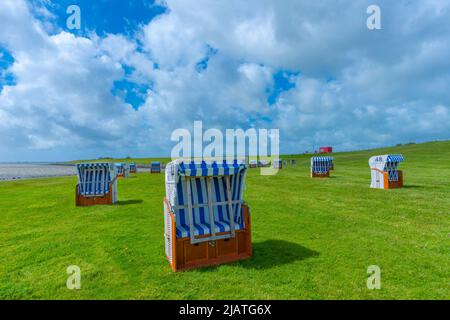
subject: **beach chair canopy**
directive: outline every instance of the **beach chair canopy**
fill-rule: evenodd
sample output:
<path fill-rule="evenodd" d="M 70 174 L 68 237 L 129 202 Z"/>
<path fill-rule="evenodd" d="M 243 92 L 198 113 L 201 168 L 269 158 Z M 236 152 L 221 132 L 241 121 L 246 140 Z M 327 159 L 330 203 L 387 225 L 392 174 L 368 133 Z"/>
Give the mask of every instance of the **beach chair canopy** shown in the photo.
<path fill-rule="evenodd" d="M 166 185 L 166 198 L 175 216 L 176 232 L 177 237 L 190 237 L 192 243 L 235 237 L 235 230 L 244 229 L 244 224 L 241 207 L 245 181 L 246 165 L 237 161 L 230 162 L 224 161 L 220 163 L 216 162 L 209 163 L 203 162 L 194 162 L 186 163 L 180 160 L 176 160 L 167 164 L 165 173 Z M 196 236 L 208 236 L 197 239 Z M 224 232 L 228 234 L 215 235 Z"/>
<path fill-rule="evenodd" d="M 392 155 L 384 155 L 374 156 L 369 159 L 369 165 L 371 169 L 376 171 L 383 172 L 388 172 L 389 177 L 389 181 L 398 181 L 398 167 L 399 163 L 404 161 L 404 157 L 400 154 L 394 154 Z"/>
<path fill-rule="evenodd" d="M 312 157 L 311 160 L 311 168 L 312 172 L 317 173 L 324 173 L 328 172 L 333 165 L 333 161 L 334 161 L 333 157 Z"/>
<path fill-rule="evenodd" d="M 129 164 L 129 167 L 131 171 L 136 171 L 136 163 L 133 162 Z"/>
<path fill-rule="evenodd" d="M 79 194 L 86 196 L 102 196 L 110 192 L 110 182 L 113 182 L 116 178 L 117 173 L 113 164 L 109 163 L 81 163 L 77 164 L 78 184 L 78 188 Z"/>

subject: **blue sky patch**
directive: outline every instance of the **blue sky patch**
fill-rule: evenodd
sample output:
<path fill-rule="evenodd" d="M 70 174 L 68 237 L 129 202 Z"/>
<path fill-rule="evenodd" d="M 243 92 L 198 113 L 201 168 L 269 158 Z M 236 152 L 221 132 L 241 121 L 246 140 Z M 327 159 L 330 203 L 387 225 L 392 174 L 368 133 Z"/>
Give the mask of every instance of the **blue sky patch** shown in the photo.
<path fill-rule="evenodd" d="M 279 95 L 284 91 L 290 90 L 295 87 L 295 82 L 291 78 L 300 75 L 300 72 L 297 72 L 285 70 L 281 70 L 273 74 L 274 85 L 273 88 L 267 88 L 266 92 L 268 95 L 267 102 L 271 105 L 275 103 Z"/>
<path fill-rule="evenodd" d="M 219 50 L 208 45 L 207 46 L 207 52 L 204 58 L 201 60 L 196 64 L 196 68 L 198 72 L 201 72 L 207 69 L 210 58 L 216 54 L 217 54 L 218 51 Z"/>
<path fill-rule="evenodd" d="M 114 96 L 118 97 L 127 103 L 131 104 L 136 111 L 145 101 L 147 95 L 147 91 L 151 88 L 149 85 L 138 84 L 128 80 L 119 80 L 114 82 L 114 86 L 111 92 Z"/>
<path fill-rule="evenodd" d="M 14 63 L 14 59 L 10 52 L 1 46 L 0 47 L 0 69 L 6 69 Z"/>
<path fill-rule="evenodd" d="M 5 85 L 14 85 L 16 84 L 15 79 L 12 73 L 8 72 L 8 68 L 14 63 L 14 59 L 12 55 L 4 48 L 0 47 L 0 91 L 2 90 Z"/>
<path fill-rule="evenodd" d="M 78 35 L 83 35 L 87 34 L 89 30 L 94 30 L 98 34 L 113 33 L 132 34 L 137 30 L 139 25 L 147 24 L 155 17 L 166 12 L 167 8 L 156 4 L 151 0 L 130 0 L 126 1 L 122 0 L 61 0 L 57 2 L 47 3 L 45 6 L 49 12 L 53 13 L 56 24 L 62 29 Z M 66 22 L 70 14 L 65 13 L 70 5 L 76 5 L 80 7 L 81 15 L 81 30 L 68 30 Z M 44 18 L 35 13 L 36 18 L 42 19 Z"/>

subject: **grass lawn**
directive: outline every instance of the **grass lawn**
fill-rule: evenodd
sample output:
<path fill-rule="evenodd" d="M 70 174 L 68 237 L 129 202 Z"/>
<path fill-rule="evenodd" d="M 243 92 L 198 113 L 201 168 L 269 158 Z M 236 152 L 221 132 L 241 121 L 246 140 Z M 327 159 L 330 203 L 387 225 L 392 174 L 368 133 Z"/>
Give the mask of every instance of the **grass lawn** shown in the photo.
<path fill-rule="evenodd" d="M 313 179 L 309 177 L 309 156 L 295 156 L 298 165 L 283 169 L 277 176 L 260 176 L 258 168 L 249 170 L 244 198 L 251 207 L 254 257 L 246 261 L 179 273 L 172 272 L 164 256 L 163 219 L 164 175 L 138 174 L 119 182 L 119 205 L 77 208 L 74 203 L 75 177 L 0 182 L 0 299 L 275 299 L 450 299 L 450 142 L 434 142 L 386 149 L 335 154 L 335 168 L 330 179 Z M 368 165 L 369 156 L 384 153 L 403 153 L 407 161 L 399 166 L 404 171 L 405 188 L 393 190 L 375 190 L 369 188 L 370 172 Z M 77 264 L 81 269 L 81 290 L 66 289 L 66 267 Z M 366 286 L 368 265 L 378 265 L 381 269 L 381 290 L 369 290 Z"/>

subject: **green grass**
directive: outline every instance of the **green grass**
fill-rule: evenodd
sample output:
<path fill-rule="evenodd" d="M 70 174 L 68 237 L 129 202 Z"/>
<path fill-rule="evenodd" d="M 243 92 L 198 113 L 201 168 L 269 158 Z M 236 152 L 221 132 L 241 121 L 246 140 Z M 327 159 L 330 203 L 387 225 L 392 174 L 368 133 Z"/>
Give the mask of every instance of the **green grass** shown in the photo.
<path fill-rule="evenodd" d="M 76 208 L 73 201 L 76 177 L 28 180 L 0 183 L 0 299 L 7 299 L 214 299 L 425 299 L 450 299 L 449 255 L 450 211 L 450 142 L 435 142 L 377 150 L 335 154 L 335 169 L 330 179 L 310 179 L 309 174 L 309 156 L 297 156 L 297 166 L 285 168 L 277 176 L 260 176 L 257 169 L 249 170 L 245 199 L 251 207 L 254 256 L 246 261 L 179 273 L 172 273 L 164 256 L 163 219 L 164 175 L 140 174 L 119 182 L 119 205 Z M 393 190 L 375 190 L 369 188 L 370 173 L 367 162 L 370 155 L 388 153 L 403 153 L 407 161 L 401 165 L 405 175 L 405 188 Z M 82 289 L 73 291 L 66 288 L 66 267 L 77 264 L 81 269 Z M 368 265 L 379 265 L 382 273 L 382 290 L 368 290 L 366 286 Z"/>

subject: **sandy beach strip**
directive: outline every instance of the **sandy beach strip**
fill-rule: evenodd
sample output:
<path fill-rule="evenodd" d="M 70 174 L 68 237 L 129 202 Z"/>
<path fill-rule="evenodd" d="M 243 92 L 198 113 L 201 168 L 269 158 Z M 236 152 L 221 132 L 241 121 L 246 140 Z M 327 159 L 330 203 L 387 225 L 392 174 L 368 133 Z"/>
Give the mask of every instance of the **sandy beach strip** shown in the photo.
<path fill-rule="evenodd" d="M 42 164 L 0 164 L 0 181 L 6 181 L 22 179 L 40 178 L 49 177 L 76 176 L 76 167 L 73 165 Z"/>

